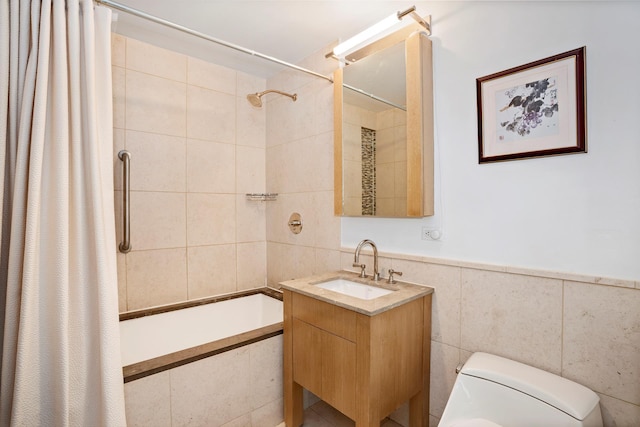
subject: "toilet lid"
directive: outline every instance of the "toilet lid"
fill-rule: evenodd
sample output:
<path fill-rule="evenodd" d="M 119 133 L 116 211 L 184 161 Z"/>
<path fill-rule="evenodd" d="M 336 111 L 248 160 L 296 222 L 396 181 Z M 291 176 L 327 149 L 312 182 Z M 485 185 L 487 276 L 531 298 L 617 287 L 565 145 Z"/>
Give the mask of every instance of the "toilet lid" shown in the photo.
<path fill-rule="evenodd" d="M 455 422 L 448 427 L 503 427 L 498 424 L 486 419 L 478 418 L 472 418 L 474 419 L 460 420 Z"/>

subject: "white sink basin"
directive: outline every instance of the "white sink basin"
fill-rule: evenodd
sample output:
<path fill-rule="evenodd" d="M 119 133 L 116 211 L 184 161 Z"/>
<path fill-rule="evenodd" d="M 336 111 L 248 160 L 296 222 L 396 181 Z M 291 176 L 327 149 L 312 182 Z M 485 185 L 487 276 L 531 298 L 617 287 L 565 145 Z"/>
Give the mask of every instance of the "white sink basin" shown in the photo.
<path fill-rule="evenodd" d="M 317 287 L 333 291 L 364 300 L 371 300 L 391 293 L 394 291 L 359 283 L 344 279 L 335 279 L 316 284 Z"/>

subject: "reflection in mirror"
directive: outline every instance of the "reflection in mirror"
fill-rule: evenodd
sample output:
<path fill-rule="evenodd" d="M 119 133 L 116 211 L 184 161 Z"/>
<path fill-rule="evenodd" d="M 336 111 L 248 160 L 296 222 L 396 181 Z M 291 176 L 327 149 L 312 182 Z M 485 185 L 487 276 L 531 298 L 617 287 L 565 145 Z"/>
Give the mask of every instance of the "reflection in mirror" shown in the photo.
<path fill-rule="evenodd" d="M 404 41 L 368 56 L 346 67 L 343 71 L 343 171 L 345 178 L 343 188 L 344 216 L 406 216 L 406 99 L 405 56 Z"/>
<path fill-rule="evenodd" d="M 334 82 L 337 86 L 335 95 L 336 169 L 336 206 L 336 214 L 348 216 L 413 217 L 432 215 L 433 150 L 431 92 L 431 44 L 427 37 L 417 33 L 406 39 L 396 37 L 383 44 L 383 48 L 368 50 L 366 55 L 335 73 Z"/>

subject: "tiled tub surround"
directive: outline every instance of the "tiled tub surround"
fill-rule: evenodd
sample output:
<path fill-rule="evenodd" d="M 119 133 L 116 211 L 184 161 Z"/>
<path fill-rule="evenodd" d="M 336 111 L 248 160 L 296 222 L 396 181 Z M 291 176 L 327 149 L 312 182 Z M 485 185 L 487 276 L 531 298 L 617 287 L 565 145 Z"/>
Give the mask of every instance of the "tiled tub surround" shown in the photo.
<path fill-rule="evenodd" d="M 199 323 L 185 328 L 184 335 L 216 336 L 215 341 L 201 343 L 184 349 L 143 361 L 137 361 L 138 354 L 127 355 L 127 349 L 123 347 L 123 359 L 137 362 L 124 367 L 126 412 L 129 426 L 171 426 L 194 425 L 223 426 L 227 425 L 274 426 L 282 421 L 282 312 L 280 292 L 267 288 L 257 291 L 248 291 L 228 296 L 188 303 L 189 307 L 184 304 L 121 314 L 122 322 L 148 319 L 169 314 L 170 316 L 186 314 L 193 309 L 202 311 L 232 303 L 234 312 L 223 314 L 230 322 L 203 323 L 196 313 L 190 313 L 190 319 Z M 246 331 L 222 338 L 210 329 L 223 329 L 235 326 L 234 316 L 267 320 L 264 325 L 247 324 Z M 148 331 L 137 338 L 143 341 L 150 339 L 143 347 L 154 346 L 153 341 L 185 341 L 180 337 L 172 339 L 170 328 L 166 326 L 155 331 Z M 246 301 L 255 297 L 273 298 L 279 303 L 273 306 L 270 301 Z M 245 311 L 240 310 L 236 302 L 244 303 Z M 255 313 L 264 309 L 272 313 Z M 169 323 L 180 323 L 175 317 Z"/>
<path fill-rule="evenodd" d="M 265 142 L 266 108 L 253 108 L 246 100 L 246 94 L 265 90 L 265 80 L 119 35 L 112 34 L 112 56 L 114 111 L 114 158 L 117 235 L 121 236 L 122 165 L 116 156 L 120 149 L 131 151 L 131 253 L 118 255 L 119 299 L 121 312 L 174 303 L 265 286 L 266 268 L 265 202 L 247 201 L 245 193 L 265 192 Z"/>
<path fill-rule="evenodd" d="M 454 383 L 456 366 L 477 351 L 492 353 L 528 364 L 562 376 L 587 386 L 599 394 L 605 427 L 634 427 L 640 425 L 640 282 L 628 281 L 570 274 L 387 253 L 380 253 L 380 270 L 386 276 L 389 268 L 404 272 L 401 280 L 433 287 L 430 406 L 430 426 L 436 427 Z M 353 248 L 342 248 L 342 269 L 353 271 Z M 393 419 L 407 426 L 406 407 L 393 414 Z M 370 255 L 361 255 L 361 262 L 373 266 Z"/>

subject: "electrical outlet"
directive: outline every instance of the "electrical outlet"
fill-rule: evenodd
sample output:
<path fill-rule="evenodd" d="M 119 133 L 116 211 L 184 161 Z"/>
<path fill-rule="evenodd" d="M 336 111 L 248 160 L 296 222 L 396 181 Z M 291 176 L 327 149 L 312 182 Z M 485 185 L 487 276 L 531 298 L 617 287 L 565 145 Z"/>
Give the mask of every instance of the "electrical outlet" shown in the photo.
<path fill-rule="evenodd" d="M 435 228 L 426 227 L 422 227 L 422 232 L 421 234 L 422 240 L 438 240 L 442 237 L 442 233 L 439 229 Z"/>

